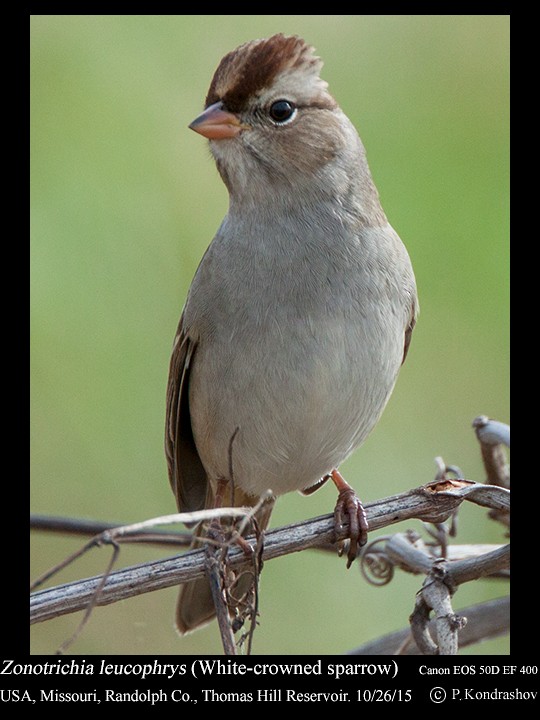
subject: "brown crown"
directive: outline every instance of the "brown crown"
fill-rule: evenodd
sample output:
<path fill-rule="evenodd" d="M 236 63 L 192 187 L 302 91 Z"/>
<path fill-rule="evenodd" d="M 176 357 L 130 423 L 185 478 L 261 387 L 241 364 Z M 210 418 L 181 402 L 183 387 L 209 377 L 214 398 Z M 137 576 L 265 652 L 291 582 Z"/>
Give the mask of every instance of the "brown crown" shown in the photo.
<path fill-rule="evenodd" d="M 267 39 L 250 41 L 225 55 L 214 74 L 206 99 L 205 108 L 219 101 L 223 101 L 229 111 L 237 112 L 244 108 L 249 98 L 255 97 L 260 91 L 271 86 L 276 76 L 286 69 L 292 69 L 303 66 L 314 69 L 316 65 L 318 70 L 322 65 L 322 61 L 312 53 L 315 49 L 298 36 L 287 36 L 277 34 Z"/>

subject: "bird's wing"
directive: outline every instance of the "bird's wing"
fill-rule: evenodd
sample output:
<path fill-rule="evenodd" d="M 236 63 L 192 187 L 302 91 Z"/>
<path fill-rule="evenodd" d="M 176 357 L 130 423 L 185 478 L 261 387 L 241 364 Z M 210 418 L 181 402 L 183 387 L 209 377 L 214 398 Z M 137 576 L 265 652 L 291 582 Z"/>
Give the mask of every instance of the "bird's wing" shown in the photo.
<path fill-rule="evenodd" d="M 194 441 L 189 404 L 189 379 L 195 356 L 197 345 L 184 331 L 182 315 L 175 339 L 170 363 L 166 403 L 166 421 L 165 446 L 170 483 L 177 500 L 178 507 L 181 512 L 198 510 L 205 507 L 208 488 L 208 480 Z"/>
<path fill-rule="evenodd" d="M 418 306 L 416 301 L 413 301 L 411 308 L 410 318 L 408 326 L 406 328 L 404 338 L 404 349 L 403 353 L 402 364 L 405 362 L 412 337 L 412 333 L 416 323 L 416 319 L 418 312 Z"/>

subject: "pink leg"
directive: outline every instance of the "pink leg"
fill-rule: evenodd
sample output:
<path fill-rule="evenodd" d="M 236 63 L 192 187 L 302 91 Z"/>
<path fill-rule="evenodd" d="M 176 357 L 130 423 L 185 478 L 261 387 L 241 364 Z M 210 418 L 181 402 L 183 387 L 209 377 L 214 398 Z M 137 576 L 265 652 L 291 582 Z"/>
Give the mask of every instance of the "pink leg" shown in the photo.
<path fill-rule="evenodd" d="M 334 513 L 336 532 L 342 528 L 345 515 L 349 519 L 349 531 L 350 543 L 347 555 L 348 560 L 347 565 L 348 569 L 356 558 L 358 553 L 359 546 L 364 545 L 367 541 L 368 522 L 363 505 L 353 489 L 344 479 L 340 472 L 335 468 L 330 475 L 339 493 Z M 342 552 L 342 548 L 340 548 L 340 556 Z"/>

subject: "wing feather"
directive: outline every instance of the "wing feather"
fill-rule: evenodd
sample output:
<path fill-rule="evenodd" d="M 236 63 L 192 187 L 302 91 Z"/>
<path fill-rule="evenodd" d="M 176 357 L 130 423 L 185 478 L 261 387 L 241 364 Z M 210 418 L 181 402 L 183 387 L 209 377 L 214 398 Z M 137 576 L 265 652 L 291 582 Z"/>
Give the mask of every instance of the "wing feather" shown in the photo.
<path fill-rule="evenodd" d="M 182 316 L 175 339 L 170 364 L 167 390 L 165 447 L 170 483 L 176 498 L 179 511 L 194 511 L 205 507 L 208 488 L 208 480 L 194 440 L 189 403 L 189 386 L 190 374 L 196 354 L 197 344 L 184 332 Z"/>

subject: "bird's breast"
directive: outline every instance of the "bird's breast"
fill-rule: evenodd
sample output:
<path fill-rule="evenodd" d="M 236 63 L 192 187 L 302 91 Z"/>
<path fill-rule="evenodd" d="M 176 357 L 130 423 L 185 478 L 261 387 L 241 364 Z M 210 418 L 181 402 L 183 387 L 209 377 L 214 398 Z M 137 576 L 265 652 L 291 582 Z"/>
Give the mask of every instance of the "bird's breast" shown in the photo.
<path fill-rule="evenodd" d="M 249 263 L 241 252 L 232 268 L 226 269 L 231 257 L 217 268 L 214 259 L 206 270 L 212 274 L 213 299 L 198 303 L 197 344 L 190 385 L 190 406 L 195 439 L 202 460 L 211 477 L 228 476 L 233 461 L 235 480 L 245 491 L 258 494 L 269 488 L 276 494 L 307 487 L 339 464 L 364 440 L 381 413 L 396 380 L 402 349 L 402 324 L 383 302 L 373 302 L 372 290 L 362 286 L 360 266 L 353 277 L 349 263 L 338 269 L 333 259 L 296 258 L 295 262 Z M 202 288 L 196 286 L 189 302 L 197 302 Z M 232 282 L 240 266 L 243 270 L 238 281 Z"/>

